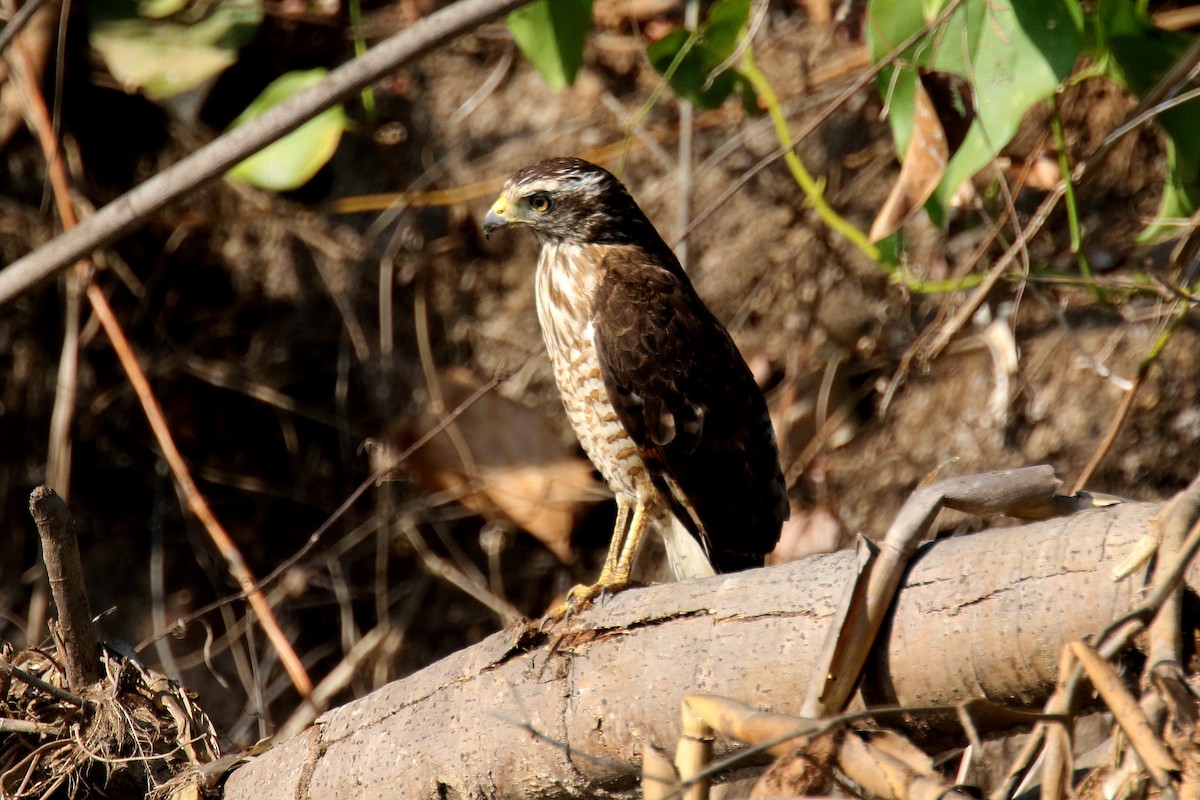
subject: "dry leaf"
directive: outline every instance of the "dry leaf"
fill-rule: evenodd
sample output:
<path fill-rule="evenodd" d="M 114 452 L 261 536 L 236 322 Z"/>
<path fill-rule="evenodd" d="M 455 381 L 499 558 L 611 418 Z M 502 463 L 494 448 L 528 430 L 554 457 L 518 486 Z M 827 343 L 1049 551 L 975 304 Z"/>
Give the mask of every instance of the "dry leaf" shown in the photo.
<path fill-rule="evenodd" d="M 831 766 L 843 735 L 839 731 L 828 733 L 813 740 L 803 749 L 780 757 L 766 770 L 756 783 L 749 796 L 753 800 L 760 798 L 778 798 L 828 794 L 833 776 Z"/>
<path fill-rule="evenodd" d="M 922 207 L 941 181 L 949 156 L 949 150 L 946 135 L 934 104 L 920 81 L 916 81 L 915 86 L 913 129 L 906 152 L 899 177 L 871 227 L 869 240 L 876 242 L 897 230 Z"/>
<path fill-rule="evenodd" d="M 461 413 L 452 425 L 415 452 L 403 466 L 429 491 L 454 491 L 463 505 L 488 519 L 508 521 L 532 534 L 565 563 L 571 559 L 571 534 L 580 516 L 590 505 L 607 498 L 606 490 L 594 479 L 592 466 L 561 442 L 545 416 L 491 391 Z M 481 382 L 465 368 L 451 368 L 440 379 L 442 406 L 450 413 L 479 389 Z M 442 421 L 426 408 L 400 438 L 402 445 L 415 441 Z"/>

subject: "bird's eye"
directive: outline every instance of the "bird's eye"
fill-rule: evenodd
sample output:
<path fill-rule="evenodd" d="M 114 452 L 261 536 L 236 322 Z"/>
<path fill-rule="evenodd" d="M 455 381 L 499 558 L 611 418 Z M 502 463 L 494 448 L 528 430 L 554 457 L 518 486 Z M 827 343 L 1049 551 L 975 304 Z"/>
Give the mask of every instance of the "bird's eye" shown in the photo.
<path fill-rule="evenodd" d="M 551 200 L 548 194 L 543 192 L 539 192 L 530 196 L 529 200 L 531 208 L 540 213 L 544 213 L 550 210 L 551 206 Z"/>

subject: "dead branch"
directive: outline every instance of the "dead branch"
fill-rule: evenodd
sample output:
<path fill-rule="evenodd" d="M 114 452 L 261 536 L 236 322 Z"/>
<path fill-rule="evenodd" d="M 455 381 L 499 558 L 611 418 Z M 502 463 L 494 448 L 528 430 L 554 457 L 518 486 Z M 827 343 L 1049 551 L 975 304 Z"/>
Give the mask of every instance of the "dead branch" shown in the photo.
<path fill-rule="evenodd" d="M 581 616 L 572 630 L 553 641 L 525 629 L 506 631 L 318 719 L 315 727 L 256 758 L 230 777 L 226 800 L 290 798 L 479 796 L 556 798 L 634 789 L 643 745 L 669 749 L 679 738 L 679 701 L 688 693 L 716 693 L 781 713 L 796 714 L 842 589 L 854 570 L 854 554 L 843 552 L 768 569 L 625 592 Z M 940 542 L 918 552 L 865 674 L 859 701 L 869 706 L 951 704 L 974 696 L 1036 708 L 1053 690 L 1063 645 L 1098 630 L 1139 603 L 1142 575 L 1113 582 L 1111 567 L 1135 545 L 1158 506 L 1126 504 L 1017 528 L 999 529 Z M 982 708 L 972 721 L 981 730 L 997 727 Z M 729 743 L 718 739 L 716 752 L 729 752 Z M 1200 576 L 1193 568 L 1188 585 L 1196 586 Z"/>
<path fill-rule="evenodd" d="M 524 4 L 527 0 L 462 0 L 427 16 L 374 47 L 365 54 L 340 66 L 321 82 L 179 161 L 115 200 L 76 227 L 0 271 L 0 303 L 4 303 L 67 266 L 143 223 L 152 213 L 224 173 L 236 163 L 303 124 L 307 120 L 385 76 L 413 58 Z"/>
<path fill-rule="evenodd" d="M 42 7 L 46 5 L 49 0 L 33 0 L 22 5 L 12 17 L 0 33 L 0 52 L 4 51 L 14 39 L 31 21 L 37 11 Z"/>
<path fill-rule="evenodd" d="M 832 634 L 827 637 L 814 671 L 801 712 L 803 717 L 824 718 L 842 709 L 851 694 L 877 634 L 884 623 L 907 565 L 943 506 L 978 515 L 1006 515 L 1040 519 L 1051 515 L 1059 483 L 1051 467 L 1045 465 L 944 479 L 915 491 L 904 505 L 878 547 L 864 539 L 860 543 L 855 581 L 846 587 Z"/>
<path fill-rule="evenodd" d="M 58 632 L 61 639 L 61 652 L 69 688 L 77 692 L 100 681 L 103 676 L 98 645 L 94 630 L 73 520 L 63 500 L 51 489 L 40 485 L 30 495 L 30 509 L 42 543 L 44 561 L 58 615 Z"/>

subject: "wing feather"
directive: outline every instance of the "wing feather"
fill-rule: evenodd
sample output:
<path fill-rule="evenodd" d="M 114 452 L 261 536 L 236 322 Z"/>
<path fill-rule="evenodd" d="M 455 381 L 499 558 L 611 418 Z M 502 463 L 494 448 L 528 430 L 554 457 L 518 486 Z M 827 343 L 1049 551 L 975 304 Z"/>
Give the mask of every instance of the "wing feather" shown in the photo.
<path fill-rule="evenodd" d="M 786 491 L 780 469 L 773 432 L 763 396 L 730 336 L 700 299 L 676 262 L 664 265 L 660 254 L 633 247 L 605 247 L 604 267 L 593 305 L 596 344 L 603 380 L 618 417 L 631 436 L 663 497 L 705 547 L 719 572 L 759 565 L 774 547 L 787 514 Z"/>

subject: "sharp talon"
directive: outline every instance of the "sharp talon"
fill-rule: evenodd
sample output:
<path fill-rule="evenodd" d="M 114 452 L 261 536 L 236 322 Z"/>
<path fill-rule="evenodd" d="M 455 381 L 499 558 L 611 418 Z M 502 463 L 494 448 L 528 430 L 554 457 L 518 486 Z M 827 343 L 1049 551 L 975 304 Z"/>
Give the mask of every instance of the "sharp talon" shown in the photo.
<path fill-rule="evenodd" d="M 543 616 L 539 624 L 539 630 L 544 631 L 571 617 L 573 612 L 566 602 L 565 602 Z"/>
<path fill-rule="evenodd" d="M 541 625 L 542 630 L 560 621 L 568 620 L 594 604 L 603 605 L 615 594 L 628 586 L 626 581 L 617 582 L 599 583 L 591 585 L 577 585 L 571 589 L 563 603 L 542 618 Z"/>

